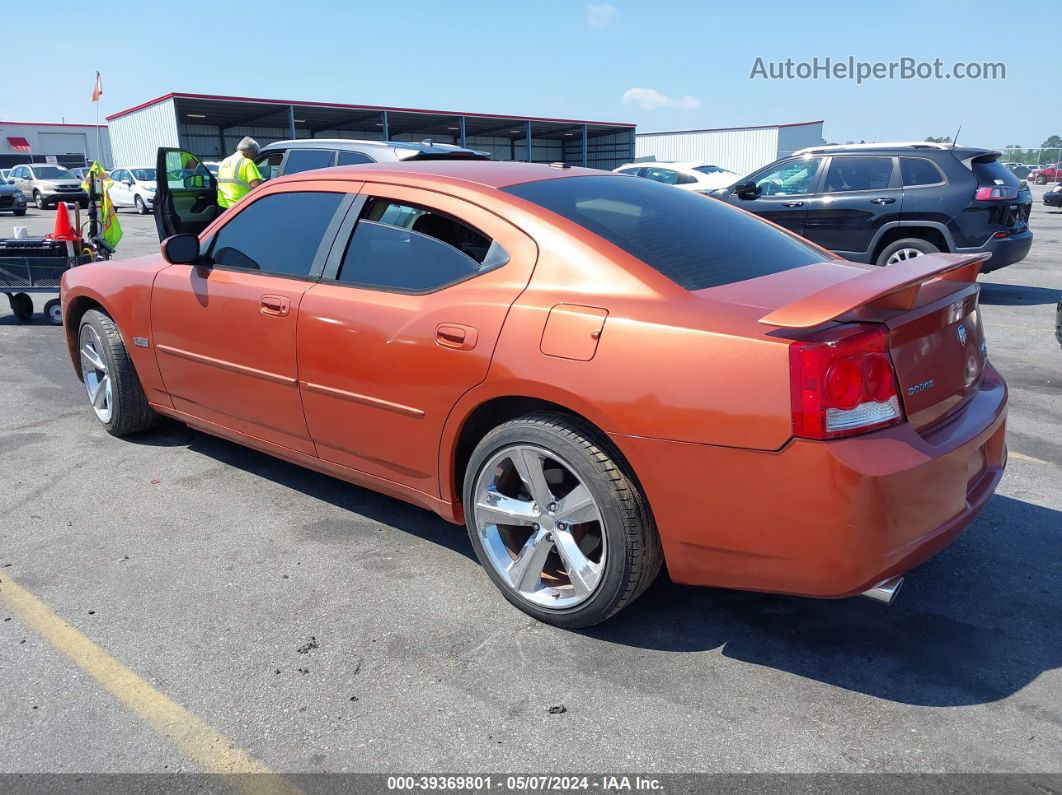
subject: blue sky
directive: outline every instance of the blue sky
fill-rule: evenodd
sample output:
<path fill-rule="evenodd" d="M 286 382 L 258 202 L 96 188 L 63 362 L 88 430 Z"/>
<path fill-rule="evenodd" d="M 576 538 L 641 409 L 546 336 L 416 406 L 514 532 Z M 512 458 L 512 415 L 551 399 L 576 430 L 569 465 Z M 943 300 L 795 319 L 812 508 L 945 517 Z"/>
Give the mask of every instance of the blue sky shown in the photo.
<path fill-rule="evenodd" d="M 1056 30 L 1062 9 L 1056 0 L 1034 0 L 1011 6 L 997 2 L 864 2 L 856 0 L 821 7 L 809 2 L 682 0 L 575 2 L 571 0 L 499 0 L 495 2 L 342 2 L 326 0 L 244 3 L 191 1 L 172 3 L 48 0 L 49 16 L 72 35 L 50 34 L 8 65 L 0 87 L 0 119 L 43 121 L 92 121 L 96 110 L 89 100 L 95 68 L 103 72 L 104 90 L 101 117 L 170 91 L 329 101 L 634 122 L 644 131 L 763 124 L 823 119 L 828 140 L 920 140 L 928 135 L 952 135 L 961 123 L 963 143 L 987 146 L 1037 146 L 1050 134 L 1062 134 L 1062 111 L 1045 46 L 1030 43 L 1037 23 Z M 748 78 L 756 59 L 808 61 L 815 57 L 867 61 L 891 61 L 906 56 L 925 61 L 1003 61 L 1006 80 L 888 80 L 863 83 L 833 80 L 768 81 Z M 100 31 L 105 44 L 81 66 L 78 62 L 93 31 Z M 53 49 L 47 57 L 31 57 L 42 45 Z M 1014 7 L 1016 20 L 1007 21 L 1007 7 Z"/>

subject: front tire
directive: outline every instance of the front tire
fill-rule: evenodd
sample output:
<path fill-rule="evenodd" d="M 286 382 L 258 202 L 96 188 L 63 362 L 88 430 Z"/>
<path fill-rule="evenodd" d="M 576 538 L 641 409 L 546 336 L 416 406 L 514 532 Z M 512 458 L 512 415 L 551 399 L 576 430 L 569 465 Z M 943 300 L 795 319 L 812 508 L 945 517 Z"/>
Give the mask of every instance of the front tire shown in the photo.
<path fill-rule="evenodd" d="M 42 210 L 46 209 L 46 205 L 43 196 L 40 192 L 35 190 L 33 193 L 33 199 L 36 206 L 38 210 Z"/>
<path fill-rule="evenodd" d="M 564 414 L 534 413 L 506 423 L 490 431 L 475 448 L 466 471 L 464 487 L 466 522 L 472 544 L 481 565 L 508 601 L 540 621 L 567 628 L 585 627 L 604 621 L 636 599 L 653 582 L 662 565 L 662 548 L 645 499 L 624 461 L 602 435 L 582 421 Z"/>
<path fill-rule="evenodd" d="M 125 345 L 112 319 L 100 310 L 90 310 L 83 316 L 79 329 L 79 345 L 82 376 L 92 409 L 109 434 L 119 437 L 149 429 L 158 423 L 158 416 L 150 407 Z"/>
<path fill-rule="evenodd" d="M 884 266 L 894 264 L 925 254 L 938 253 L 940 249 L 922 238 L 909 238 L 898 240 L 883 248 L 876 261 L 877 266 Z"/>
<path fill-rule="evenodd" d="M 22 323 L 29 322 L 32 318 L 34 307 L 32 299 L 27 293 L 17 293 L 9 296 L 9 304 L 12 312 L 18 322 Z"/>
<path fill-rule="evenodd" d="M 1038 185 L 1044 185 L 1048 182 L 1045 176 L 1040 175 L 1035 178 L 1034 182 Z"/>
<path fill-rule="evenodd" d="M 134 198 L 134 204 L 136 212 L 140 215 L 144 215 L 147 214 L 147 209 L 145 204 L 141 196 L 137 195 Z"/>

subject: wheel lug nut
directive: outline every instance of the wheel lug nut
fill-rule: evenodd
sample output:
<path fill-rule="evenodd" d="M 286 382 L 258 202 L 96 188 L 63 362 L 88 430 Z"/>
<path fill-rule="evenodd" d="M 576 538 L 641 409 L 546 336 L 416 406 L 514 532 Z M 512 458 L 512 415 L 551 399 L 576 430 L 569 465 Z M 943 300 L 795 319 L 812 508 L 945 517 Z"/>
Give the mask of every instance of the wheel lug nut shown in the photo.
<path fill-rule="evenodd" d="M 548 506 L 548 511 L 553 512 L 555 511 L 557 507 L 556 503 L 550 503 Z"/>
<path fill-rule="evenodd" d="M 538 524 L 532 524 L 533 530 L 537 531 L 540 530 L 540 525 Z"/>

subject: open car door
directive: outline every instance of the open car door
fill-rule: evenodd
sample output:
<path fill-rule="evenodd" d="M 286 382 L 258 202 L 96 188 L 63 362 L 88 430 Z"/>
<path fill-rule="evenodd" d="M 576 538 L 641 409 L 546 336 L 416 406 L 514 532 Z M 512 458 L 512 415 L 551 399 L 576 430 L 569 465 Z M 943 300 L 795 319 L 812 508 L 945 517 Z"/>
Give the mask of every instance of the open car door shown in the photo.
<path fill-rule="evenodd" d="M 186 233 L 199 234 L 218 216 L 217 181 L 200 159 L 192 154 L 177 148 L 160 147 L 157 151 L 157 185 L 154 206 L 154 216 L 160 241 L 175 234 Z"/>

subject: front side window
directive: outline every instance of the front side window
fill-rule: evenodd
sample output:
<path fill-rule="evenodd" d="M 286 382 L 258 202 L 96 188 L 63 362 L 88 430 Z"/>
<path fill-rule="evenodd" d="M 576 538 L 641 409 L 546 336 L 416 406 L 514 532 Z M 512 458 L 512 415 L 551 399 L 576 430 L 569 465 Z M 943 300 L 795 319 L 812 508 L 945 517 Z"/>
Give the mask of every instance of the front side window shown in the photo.
<path fill-rule="evenodd" d="M 212 175 L 206 167 L 192 154 L 178 150 L 170 150 L 165 153 L 166 180 L 169 188 L 174 189 L 192 189 L 207 188 L 211 186 Z"/>
<path fill-rule="evenodd" d="M 255 161 L 257 167 L 262 176 L 263 181 L 280 176 L 280 169 L 285 153 L 284 151 L 276 151 L 260 157 Z"/>
<path fill-rule="evenodd" d="M 156 170 L 153 168 L 146 168 L 144 169 L 133 169 L 132 174 L 137 181 L 156 181 Z"/>
<path fill-rule="evenodd" d="M 754 181 L 759 195 L 768 196 L 784 196 L 808 194 L 812 192 L 815 180 L 822 162 L 820 158 L 804 158 L 785 162 L 757 176 Z"/>
<path fill-rule="evenodd" d="M 325 192 L 286 192 L 262 197 L 231 218 L 216 234 L 210 253 L 216 265 L 277 275 L 304 277 L 309 275 L 325 233 L 345 194 Z"/>
<path fill-rule="evenodd" d="M 352 233 L 337 276 L 338 282 L 366 287 L 407 292 L 427 292 L 451 285 L 505 264 L 509 257 L 501 246 L 477 230 L 452 217 L 427 208 L 376 197 L 368 201 Z"/>
<path fill-rule="evenodd" d="M 288 152 L 287 160 L 284 165 L 284 171 L 285 175 L 332 166 L 335 154 L 334 150 L 302 149 L 293 149 Z"/>
<path fill-rule="evenodd" d="M 824 189 L 826 193 L 878 190 L 890 188 L 893 169 L 892 157 L 834 157 L 829 168 Z"/>
<path fill-rule="evenodd" d="M 583 227 L 636 258 L 687 290 L 698 290 L 767 275 L 823 261 L 825 255 L 797 238 L 726 203 L 685 190 L 674 190 L 649 180 L 634 180 L 612 175 L 555 178 L 510 186 L 502 190 L 541 206 Z"/>

